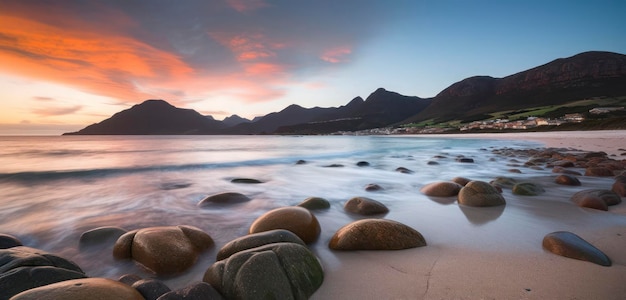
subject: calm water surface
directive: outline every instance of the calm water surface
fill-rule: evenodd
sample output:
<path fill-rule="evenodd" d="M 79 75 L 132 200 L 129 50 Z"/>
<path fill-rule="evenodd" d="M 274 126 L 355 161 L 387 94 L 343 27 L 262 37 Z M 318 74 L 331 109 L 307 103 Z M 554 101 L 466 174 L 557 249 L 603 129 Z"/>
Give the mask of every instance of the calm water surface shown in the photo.
<path fill-rule="evenodd" d="M 78 239 L 82 232 L 101 226 L 119 226 L 129 230 L 145 227 L 186 224 L 198 227 L 210 234 L 217 245 L 202 256 L 193 269 L 181 275 L 164 279 L 172 289 L 201 279 L 204 271 L 214 261 L 215 253 L 223 244 L 246 233 L 253 220 L 265 212 L 278 207 L 297 204 L 306 198 L 314 196 L 328 199 L 333 204 L 329 211 L 315 212 L 322 226 L 322 236 L 310 247 L 319 256 L 328 272 L 341 265 L 327 248 L 327 242 L 337 229 L 355 219 L 342 211 L 343 203 L 353 196 L 366 196 L 384 203 L 391 209 L 386 218 L 401 221 L 422 232 L 430 243 L 437 243 L 439 237 L 460 247 L 472 247 L 471 241 L 477 237 L 523 226 L 531 232 L 552 225 L 551 217 L 539 216 L 528 200 L 508 201 L 513 196 L 506 194 L 508 202 L 506 207 L 480 211 L 459 207 L 453 199 L 429 199 L 418 191 L 425 184 L 459 176 L 488 181 L 499 175 L 508 175 L 508 159 L 491 154 L 490 149 L 506 147 L 521 148 L 537 147 L 535 143 L 516 141 L 431 138 L 424 137 L 336 136 L 304 137 L 274 136 L 64 136 L 60 137 L 0 137 L 0 232 L 17 236 L 28 246 L 59 254 L 76 262 L 91 276 L 116 278 L 125 273 L 136 273 L 146 277 L 152 276 L 133 263 L 113 260 L 110 246 L 99 249 L 79 250 Z M 220 208 L 202 209 L 196 204 L 208 195 L 229 191 L 244 193 L 254 200 L 247 203 Z M 236 184 L 229 181 L 238 177 L 255 178 L 265 182 L 261 184 Z M 549 171 L 525 169 L 518 177 L 549 175 Z M 364 187 L 371 182 L 381 185 L 385 190 L 377 192 L 365 192 Z M 460 154 L 474 159 L 475 163 L 458 163 L 454 158 Z M 448 229 L 455 226 L 471 228 L 462 235 Z M 394 171 L 399 166 L 416 171 L 412 174 L 404 174 Z M 553 187 L 547 194 L 564 192 L 561 187 Z M 355 166 L 360 161 L 370 162 L 368 167 Z M 506 247 L 492 239 L 484 243 Z M 307 164 L 295 165 L 297 160 L 305 160 Z M 437 161 L 439 165 L 428 165 L 427 161 Z M 340 163 L 343 167 L 324 167 Z M 447 157 L 434 159 L 435 154 Z M 600 181 L 591 184 L 604 184 Z"/>

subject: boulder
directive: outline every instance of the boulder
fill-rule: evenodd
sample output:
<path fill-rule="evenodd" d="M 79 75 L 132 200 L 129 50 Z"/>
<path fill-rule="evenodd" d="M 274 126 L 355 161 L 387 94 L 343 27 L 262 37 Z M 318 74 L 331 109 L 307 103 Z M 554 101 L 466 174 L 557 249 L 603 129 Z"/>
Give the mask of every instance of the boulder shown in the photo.
<path fill-rule="evenodd" d="M 517 195 L 532 196 L 536 196 L 546 191 L 540 186 L 534 183 L 528 182 L 524 182 L 522 183 L 518 183 L 514 185 L 512 189 L 512 193 Z"/>
<path fill-rule="evenodd" d="M 136 289 L 146 300 L 155 300 L 161 296 L 171 291 L 169 287 L 163 282 L 159 280 L 153 279 L 144 279 L 136 281 L 132 284 L 132 288 Z"/>
<path fill-rule="evenodd" d="M 0 274 L 4 273 L 12 269 L 25 266 L 29 267 L 34 266 L 49 266 L 56 267 L 82 273 L 84 273 L 76 264 L 66 259 L 44 251 L 24 246 L 19 246 L 6 249 L 0 249 Z"/>
<path fill-rule="evenodd" d="M 500 194 L 496 188 L 490 184 L 486 182 L 480 181 L 471 181 L 461 189 L 458 196 L 458 200 L 459 204 L 478 207 L 493 206 L 502 205 L 506 204 L 504 197 Z"/>
<path fill-rule="evenodd" d="M 5 249 L 14 247 L 21 246 L 23 245 L 21 241 L 15 237 L 11 235 L 5 234 L 0 234 L 0 249 Z"/>
<path fill-rule="evenodd" d="M 389 212 L 388 208 L 382 203 L 372 199 L 364 197 L 353 197 L 346 202 L 344 206 L 344 210 L 348 212 L 363 215 L 369 215 L 384 214 Z"/>
<path fill-rule="evenodd" d="M 200 207 L 206 207 L 210 206 L 214 204 L 233 204 L 246 202 L 251 200 L 250 198 L 240 193 L 232 192 L 223 192 L 225 193 L 220 193 L 208 196 L 199 202 L 198 205 Z"/>
<path fill-rule="evenodd" d="M 360 161 L 356 163 L 357 166 L 362 167 L 370 166 L 370 163 L 366 161 Z"/>
<path fill-rule="evenodd" d="M 104 244 L 113 244 L 119 237 L 127 232 L 124 228 L 109 226 L 100 227 L 86 231 L 82 233 L 79 239 L 79 247 L 82 248 L 93 246 L 98 246 Z"/>
<path fill-rule="evenodd" d="M 463 177 L 453 177 L 451 181 L 456 183 L 462 186 L 464 186 L 471 181 L 470 179 Z"/>
<path fill-rule="evenodd" d="M 257 233 L 277 229 L 283 229 L 291 231 L 308 244 L 314 242 L 319 237 L 321 229 L 317 218 L 308 210 L 302 207 L 294 206 L 283 207 L 272 210 L 258 217 L 252 224 L 249 229 L 249 233 Z"/>
<path fill-rule="evenodd" d="M 558 255 L 570 258 L 591 262 L 603 266 L 611 266 L 611 260 L 601 251 L 574 233 L 563 231 L 558 231 L 546 235 L 543 240 L 543 248 Z"/>
<path fill-rule="evenodd" d="M 294 243 L 274 243 L 238 252 L 226 259 L 217 262 L 208 268 L 202 280 L 208 283 L 221 293 L 226 299 L 307 299 L 321 286 L 324 277 L 323 270 L 317 258 L 304 246 Z"/>
<path fill-rule="evenodd" d="M 563 185 L 575 186 L 579 186 L 581 185 L 581 181 L 580 183 L 579 179 L 572 175 L 567 174 L 563 174 L 558 176 L 555 178 L 555 183 Z"/>
<path fill-rule="evenodd" d="M 378 191 L 383 189 L 380 185 L 376 184 L 368 184 L 367 186 L 366 184 L 365 190 L 368 191 Z"/>
<path fill-rule="evenodd" d="M 582 173 L 576 171 L 570 170 L 560 167 L 554 167 L 552 170 L 553 173 L 560 173 L 572 175 L 578 176 L 582 176 L 584 174 L 580 174 Z"/>
<path fill-rule="evenodd" d="M 303 207 L 310 210 L 327 209 L 331 208 L 330 207 L 330 202 L 327 200 L 323 198 L 317 197 L 309 197 L 302 202 L 297 205 L 298 206 Z"/>
<path fill-rule="evenodd" d="M 84 273 L 73 270 L 50 266 L 23 266 L 15 268 L 3 273 L 0 273 L 0 299 L 8 299 L 17 294 L 27 290 L 41 286 L 63 281 L 88 277 Z"/>
<path fill-rule="evenodd" d="M 614 174 L 612 170 L 608 168 L 604 167 L 587 167 L 585 171 L 585 176 L 594 176 L 603 177 L 614 176 Z"/>
<path fill-rule="evenodd" d="M 264 182 L 256 179 L 248 178 L 235 178 L 230 181 L 233 183 L 251 184 L 259 184 Z"/>
<path fill-rule="evenodd" d="M 450 197 L 457 196 L 460 190 L 463 186 L 457 183 L 453 182 L 447 182 L 436 182 L 428 184 L 420 189 L 422 193 L 428 196 L 439 197 Z"/>
<path fill-rule="evenodd" d="M 184 225 L 176 226 L 152 227 L 131 231 L 123 235 L 117 240 L 113 250 L 113 256 L 118 259 L 132 259 L 139 263 L 148 269 L 159 275 L 179 273 L 185 271 L 194 264 L 199 254 L 208 248 L 213 244 L 212 238 L 207 234 L 198 228 Z"/>
<path fill-rule="evenodd" d="M 456 159 L 457 162 L 466 163 L 474 163 L 474 161 L 472 158 L 462 157 L 461 157 Z"/>
<path fill-rule="evenodd" d="M 617 194 L 622 197 L 626 197 L 626 175 L 620 175 L 616 177 L 611 190 Z"/>
<path fill-rule="evenodd" d="M 499 176 L 501 177 L 497 177 L 489 183 L 493 184 L 492 185 L 504 188 L 512 188 L 516 183 L 517 185 L 517 180 L 513 179 L 514 178 L 505 177 Z"/>
<path fill-rule="evenodd" d="M 395 169 L 395 171 L 406 174 L 410 174 L 414 173 L 413 171 L 407 168 L 403 167 L 399 167 Z"/>
<path fill-rule="evenodd" d="M 269 244 L 285 242 L 299 244 L 305 246 L 307 245 L 297 235 L 290 231 L 282 229 L 277 229 L 268 231 L 250 234 L 231 241 L 222 247 L 217 254 L 216 260 L 218 261 L 228 258 L 233 254 L 241 251 Z"/>
<path fill-rule="evenodd" d="M 395 221 L 383 219 L 363 219 L 349 224 L 339 229 L 332 237 L 329 244 L 329 248 L 335 250 L 398 250 L 425 246 L 426 242 L 424 238 L 419 232 L 404 224 Z"/>
<path fill-rule="evenodd" d="M 139 276 L 135 274 L 125 274 L 121 276 L 120 276 L 117 281 L 121 282 L 127 285 L 131 286 L 136 282 L 141 280 L 143 279 Z"/>
<path fill-rule="evenodd" d="M 205 282 L 199 282 L 178 290 L 169 292 L 161 296 L 156 300 L 219 300 L 224 299 L 211 285 Z"/>
<path fill-rule="evenodd" d="M 611 190 L 593 189 L 586 189 L 588 190 L 583 190 L 576 193 L 569 199 L 579 206 L 584 207 L 598 209 L 607 211 L 609 206 L 615 205 L 621 203 L 621 197 L 617 194 Z"/>
<path fill-rule="evenodd" d="M 84 278 L 59 282 L 43 286 L 25 291 L 14 296 L 11 300 L 31 300 L 35 299 L 58 300 L 64 300 L 68 299 L 77 300 L 90 300 L 94 299 L 103 300 L 117 300 L 121 299 L 130 300 L 144 300 L 141 294 L 135 289 L 124 284 L 110 279 L 100 278 Z"/>

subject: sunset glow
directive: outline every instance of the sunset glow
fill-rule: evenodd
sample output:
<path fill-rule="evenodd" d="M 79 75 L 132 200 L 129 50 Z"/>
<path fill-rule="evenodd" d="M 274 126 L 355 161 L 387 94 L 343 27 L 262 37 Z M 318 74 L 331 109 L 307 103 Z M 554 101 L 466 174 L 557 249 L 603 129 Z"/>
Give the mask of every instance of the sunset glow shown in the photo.
<path fill-rule="evenodd" d="M 150 1 L 65 1 L 61 2 L 0 0 L 0 134 L 27 134 L 34 128 L 47 128 L 55 134 L 82 128 L 147 99 L 163 99 L 179 107 L 191 108 L 220 120 L 234 113 L 249 118 L 280 110 L 293 103 L 308 107 L 340 106 L 357 96 L 365 97 L 380 86 L 410 96 L 431 97 L 454 82 L 473 75 L 506 76 L 560 57 L 566 57 L 583 51 L 598 50 L 626 53 L 626 39 L 622 38 L 626 22 L 617 12 L 626 11 L 626 4 L 617 1 L 589 4 L 527 2 L 507 5 L 456 1 L 400 1 L 390 4 L 383 1 L 357 1 L 294 3 L 290 1 L 237 0 L 189 1 L 182 3 L 157 3 Z"/>

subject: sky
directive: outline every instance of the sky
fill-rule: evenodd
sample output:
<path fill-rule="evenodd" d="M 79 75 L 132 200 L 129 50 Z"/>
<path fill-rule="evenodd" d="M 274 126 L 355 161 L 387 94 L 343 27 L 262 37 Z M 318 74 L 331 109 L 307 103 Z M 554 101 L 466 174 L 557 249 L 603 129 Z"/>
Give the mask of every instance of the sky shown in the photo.
<path fill-rule="evenodd" d="M 59 134 L 80 129 L 148 99 L 162 99 L 178 107 L 190 108 L 219 120 L 234 114 L 251 119 L 297 104 L 306 107 L 335 107 L 344 105 L 357 96 L 366 97 L 380 87 L 405 95 L 430 98 L 455 82 L 476 75 L 503 77 L 585 51 L 608 51 L 626 54 L 626 0 L 567 1 L 449 0 L 314 0 L 122 0 L 82 1 L 0 0 L 0 134 Z"/>

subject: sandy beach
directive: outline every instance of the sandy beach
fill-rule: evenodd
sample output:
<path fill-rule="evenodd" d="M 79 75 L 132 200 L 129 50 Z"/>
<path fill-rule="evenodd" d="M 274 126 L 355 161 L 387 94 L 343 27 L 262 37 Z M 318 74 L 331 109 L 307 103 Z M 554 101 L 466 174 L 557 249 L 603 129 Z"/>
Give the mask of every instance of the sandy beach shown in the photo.
<path fill-rule="evenodd" d="M 546 170 L 545 174 L 523 178 L 541 184 L 547 192 L 535 197 L 513 195 L 509 189 L 502 192 L 507 202 L 505 208 L 464 208 L 455 203 L 442 201 L 441 209 L 446 212 L 446 226 L 432 226 L 433 222 L 441 225 L 440 215 L 424 215 L 409 209 L 387 215 L 386 219 L 394 219 L 413 227 L 424 235 L 428 243 L 426 247 L 396 251 L 318 252 L 327 269 L 324 285 L 313 295 L 313 299 L 623 299 L 626 294 L 626 286 L 623 280 L 626 276 L 626 211 L 624 202 L 605 211 L 578 207 L 569 200 L 572 194 L 583 189 L 611 189 L 614 179 L 605 177 L 578 176 L 583 185 L 576 187 L 564 187 L 553 183 L 555 175 Z M 626 145 L 626 131 L 590 131 L 586 132 L 565 132 L 441 135 L 448 138 L 479 138 L 538 141 L 548 147 L 571 148 L 590 151 L 604 151 L 617 160 L 626 159 L 622 154 Z M 563 230 L 577 234 L 605 253 L 613 262 L 613 266 L 607 267 L 559 256 L 542 249 L 542 239 L 548 233 Z"/>

